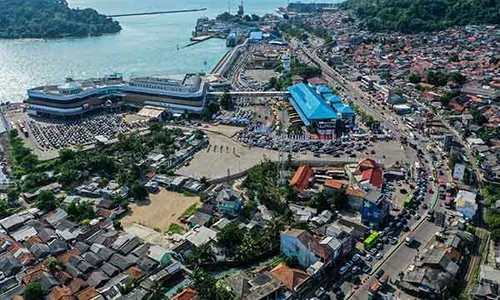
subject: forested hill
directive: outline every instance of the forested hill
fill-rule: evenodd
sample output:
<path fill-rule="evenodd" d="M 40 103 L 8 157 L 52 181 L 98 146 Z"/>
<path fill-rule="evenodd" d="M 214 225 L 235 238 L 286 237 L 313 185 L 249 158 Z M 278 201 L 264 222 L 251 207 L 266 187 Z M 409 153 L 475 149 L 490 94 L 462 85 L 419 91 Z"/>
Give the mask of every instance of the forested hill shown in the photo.
<path fill-rule="evenodd" d="M 58 38 L 70 36 L 79 36 L 100 35 L 106 33 L 115 33 L 121 30 L 119 23 L 104 15 L 100 14 L 95 9 L 71 9 L 65 0 L 0 0 L 0 38 Z"/>
<path fill-rule="evenodd" d="M 485 24 L 500 24 L 500 0 L 348 0 L 341 4 L 341 8 L 352 9 L 357 17 L 361 19 L 366 28 L 372 31 L 399 31 L 407 33 L 440 30 L 448 27 L 474 24 L 478 25 Z"/>

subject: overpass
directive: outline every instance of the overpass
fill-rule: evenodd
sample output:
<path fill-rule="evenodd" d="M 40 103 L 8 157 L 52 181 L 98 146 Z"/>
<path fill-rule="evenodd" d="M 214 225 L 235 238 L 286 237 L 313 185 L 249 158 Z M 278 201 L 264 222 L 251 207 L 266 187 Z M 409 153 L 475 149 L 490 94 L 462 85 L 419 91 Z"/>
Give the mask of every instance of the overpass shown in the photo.
<path fill-rule="evenodd" d="M 280 96 L 289 95 L 289 91 L 231 91 L 228 93 L 232 96 L 240 96 L 259 97 L 273 97 Z M 206 96 L 219 97 L 225 92 L 208 92 Z"/>

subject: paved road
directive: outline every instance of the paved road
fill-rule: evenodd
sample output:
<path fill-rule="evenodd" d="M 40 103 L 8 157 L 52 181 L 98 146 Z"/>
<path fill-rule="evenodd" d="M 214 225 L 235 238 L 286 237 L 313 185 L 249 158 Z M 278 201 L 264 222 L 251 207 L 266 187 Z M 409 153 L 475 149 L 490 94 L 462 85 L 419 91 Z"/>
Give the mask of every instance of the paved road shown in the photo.
<path fill-rule="evenodd" d="M 407 247 L 403 242 L 399 247 L 380 267 L 382 269 L 393 279 L 397 277 L 400 272 L 406 270 L 408 266 L 412 261 L 417 253 L 417 247 L 413 248 Z M 422 243 L 419 247 L 420 250 L 424 248 L 426 243 L 433 238 L 433 235 L 441 229 L 433 223 L 423 220 L 422 224 L 413 232 L 415 240 Z M 377 280 L 373 275 L 350 297 L 346 299 L 366 300 L 368 296 L 368 290 L 371 285 L 377 282 Z M 413 299 L 414 297 L 397 292 L 397 294 L 400 299 Z"/>

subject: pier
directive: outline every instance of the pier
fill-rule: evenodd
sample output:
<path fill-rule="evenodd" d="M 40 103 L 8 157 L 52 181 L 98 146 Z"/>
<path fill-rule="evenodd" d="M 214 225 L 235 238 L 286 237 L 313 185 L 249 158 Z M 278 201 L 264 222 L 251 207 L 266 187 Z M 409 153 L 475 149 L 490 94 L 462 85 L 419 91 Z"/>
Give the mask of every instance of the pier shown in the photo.
<path fill-rule="evenodd" d="M 188 9 L 180 10 L 162 11 L 146 12 L 136 13 L 116 14 L 112 15 L 108 15 L 108 17 L 116 18 L 117 17 L 136 16 L 147 15 L 166 14 L 178 13 L 193 12 L 204 11 L 208 9 L 206 8 L 201 8 L 197 9 Z"/>
<path fill-rule="evenodd" d="M 205 35 L 207 36 L 192 37 L 191 40 L 192 42 L 186 45 L 181 48 L 182 49 L 186 48 L 199 43 L 210 39 L 214 37 L 214 35 Z"/>

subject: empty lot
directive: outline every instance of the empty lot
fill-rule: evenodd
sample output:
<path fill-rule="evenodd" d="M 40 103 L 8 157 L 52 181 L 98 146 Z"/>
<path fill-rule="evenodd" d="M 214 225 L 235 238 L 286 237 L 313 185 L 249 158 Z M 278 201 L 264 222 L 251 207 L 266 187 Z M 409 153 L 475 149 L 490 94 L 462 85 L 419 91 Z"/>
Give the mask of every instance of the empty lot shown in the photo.
<path fill-rule="evenodd" d="M 139 224 L 151 228 L 157 228 L 162 232 L 167 232 L 171 223 L 178 223 L 178 219 L 190 206 L 199 202 L 199 196 L 189 197 L 183 194 L 162 189 L 156 194 L 150 194 L 150 201 L 146 201 L 139 203 L 134 203 L 130 204 L 131 213 L 122 219 L 121 221 L 124 228 L 130 227 L 134 224 Z"/>

